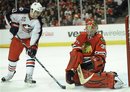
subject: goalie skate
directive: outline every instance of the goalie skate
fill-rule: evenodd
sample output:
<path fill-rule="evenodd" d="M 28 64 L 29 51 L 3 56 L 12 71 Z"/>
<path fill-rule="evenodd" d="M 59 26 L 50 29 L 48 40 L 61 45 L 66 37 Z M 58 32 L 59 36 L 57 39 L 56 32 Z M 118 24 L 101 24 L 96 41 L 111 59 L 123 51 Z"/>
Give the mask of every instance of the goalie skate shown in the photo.
<path fill-rule="evenodd" d="M 114 87 L 115 89 L 119 89 L 123 87 L 125 85 L 123 83 L 117 80 L 116 79 Z"/>
<path fill-rule="evenodd" d="M 16 72 L 15 70 L 12 74 L 9 74 L 1 79 L 2 82 L 5 82 L 11 80 Z"/>
<path fill-rule="evenodd" d="M 115 76 L 115 78 L 117 78 L 115 81 L 114 87 L 115 89 L 119 89 L 123 87 L 125 84 L 121 81 L 116 72 L 114 72 Z"/>
<path fill-rule="evenodd" d="M 32 75 L 26 74 L 26 76 L 24 82 L 26 83 L 35 84 L 36 82 L 36 81 L 32 79 Z"/>

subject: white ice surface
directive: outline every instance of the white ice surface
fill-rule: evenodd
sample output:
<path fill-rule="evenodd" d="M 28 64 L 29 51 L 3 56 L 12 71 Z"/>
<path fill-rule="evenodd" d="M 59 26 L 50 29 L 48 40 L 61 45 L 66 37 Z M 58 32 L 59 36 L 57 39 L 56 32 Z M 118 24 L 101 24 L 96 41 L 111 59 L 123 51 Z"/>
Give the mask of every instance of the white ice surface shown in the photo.
<path fill-rule="evenodd" d="M 25 74 L 26 70 L 26 66 L 25 64 L 26 60 L 25 55 L 25 51 L 21 54 L 20 59 L 17 64 L 16 74 L 15 75 L 11 81 L 4 83 L 0 82 L 0 92 L 130 92 L 130 89 L 127 82 L 128 81 L 127 74 L 127 70 L 126 51 L 126 46 L 124 45 L 110 45 L 112 46 L 107 46 L 107 62 L 105 68 L 106 71 L 113 71 L 117 72 L 120 78 L 126 85 L 124 88 L 120 89 L 99 88 L 87 88 L 81 87 L 81 86 L 64 90 L 59 87 L 56 83 L 41 66 L 36 62 L 36 65 L 33 78 L 37 81 L 36 85 L 34 85 L 30 86 L 24 83 Z M 39 60 L 46 68 L 62 85 L 66 85 L 65 78 L 65 69 L 68 63 L 69 59 L 69 52 L 71 51 L 71 47 L 42 47 L 38 49 L 37 57 Z M 8 55 L 8 48 L 0 48 L 0 78 L 6 75 L 7 74 L 8 60 L 7 61 Z"/>

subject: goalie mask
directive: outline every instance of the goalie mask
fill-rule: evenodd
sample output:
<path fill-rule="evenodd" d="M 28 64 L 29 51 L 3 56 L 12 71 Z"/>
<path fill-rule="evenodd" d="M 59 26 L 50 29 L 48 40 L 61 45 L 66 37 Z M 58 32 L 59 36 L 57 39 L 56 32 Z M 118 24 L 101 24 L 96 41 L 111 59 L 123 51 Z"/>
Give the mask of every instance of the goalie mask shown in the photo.
<path fill-rule="evenodd" d="M 98 29 L 98 27 L 96 23 L 97 22 L 92 21 L 88 21 L 86 24 L 86 29 L 85 29 L 88 34 L 89 38 L 90 37 L 94 36 Z"/>
<path fill-rule="evenodd" d="M 35 2 L 31 5 L 30 10 L 30 16 L 33 18 L 38 18 L 36 17 L 40 16 L 41 12 L 42 14 L 43 9 L 42 5 L 40 3 L 36 2 Z"/>

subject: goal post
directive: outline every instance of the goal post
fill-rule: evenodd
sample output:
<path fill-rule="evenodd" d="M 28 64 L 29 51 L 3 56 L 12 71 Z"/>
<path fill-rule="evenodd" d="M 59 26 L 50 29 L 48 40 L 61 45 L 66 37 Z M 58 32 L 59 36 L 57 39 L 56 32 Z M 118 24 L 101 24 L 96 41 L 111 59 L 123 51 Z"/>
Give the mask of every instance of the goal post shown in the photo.
<path fill-rule="evenodd" d="M 129 25 L 129 16 L 126 16 L 125 20 L 125 24 L 126 36 L 126 49 L 127 57 L 127 61 L 128 75 L 128 84 L 130 88 L 130 38 Z"/>
<path fill-rule="evenodd" d="M 125 24 L 126 38 L 126 48 L 127 58 L 127 62 L 128 76 L 128 85 L 130 88 L 130 0 L 128 0 L 128 16 L 126 16 L 125 20 Z"/>

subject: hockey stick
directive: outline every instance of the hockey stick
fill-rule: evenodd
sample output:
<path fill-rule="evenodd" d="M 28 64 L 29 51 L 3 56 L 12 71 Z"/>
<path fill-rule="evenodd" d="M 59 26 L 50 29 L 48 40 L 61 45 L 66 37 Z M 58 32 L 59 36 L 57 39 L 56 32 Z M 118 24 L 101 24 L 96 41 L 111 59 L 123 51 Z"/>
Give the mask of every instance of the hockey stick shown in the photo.
<path fill-rule="evenodd" d="M 45 68 L 44 69 L 50 76 L 62 89 L 73 88 L 75 85 L 66 86 L 59 83 L 57 80 L 46 68 L 35 56 L 34 59 L 43 67 L 41 68 Z M 16 35 L 23 45 L 27 50 L 28 48 L 26 45 L 18 35 Z"/>
<path fill-rule="evenodd" d="M 84 78 L 82 70 L 80 64 L 79 65 L 77 69 L 77 71 L 79 78 L 81 84 L 85 84 L 86 83 L 93 77 L 94 73 L 93 73 L 88 77 L 86 79 Z"/>

